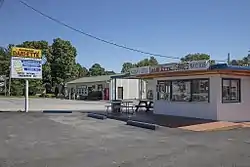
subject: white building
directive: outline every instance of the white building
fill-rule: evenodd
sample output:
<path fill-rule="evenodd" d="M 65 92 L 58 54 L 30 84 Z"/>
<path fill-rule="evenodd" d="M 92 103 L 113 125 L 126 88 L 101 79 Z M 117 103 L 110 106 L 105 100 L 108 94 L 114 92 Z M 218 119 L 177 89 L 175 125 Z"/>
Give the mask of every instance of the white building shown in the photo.
<path fill-rule="evenodd" d="M 125 99 L 137 99 L 146 98 L 146 89 L 145 82 L 139 79 L 123 79 L 118 76 L 122 76 L 125 74 L 117 74 L 115 75 L 105 75 L 101 76 L 85 77 L 74 80 L 67 83 L 67 88 L 70 95 L 74 94 L 77 96 L 81 96 L 86 97 L 90 94 L 89 93 L 94 91 L 98 91 L 102 92 L 102 100 L 106 100 Z"/>
<path fill-rule="evenodd" d="M 132 73 L 133 76 L 145 79 L 150 79 L 148 85 L 148 89 L 154 89 L 154 113 L 156 114 L 173 115 L 178 116 L 193 117 L 206 119 L 230 121 L 250 121 L 250 67 L 231 66 L 226 64 L 219 64 L 211 65 L 206 61 L 197 61 L 193 62 L 188 62 L 179 64 L 175 63 L 162 65 L 155 67 L 144 67 L 149 69 L 142 72 Z"/>

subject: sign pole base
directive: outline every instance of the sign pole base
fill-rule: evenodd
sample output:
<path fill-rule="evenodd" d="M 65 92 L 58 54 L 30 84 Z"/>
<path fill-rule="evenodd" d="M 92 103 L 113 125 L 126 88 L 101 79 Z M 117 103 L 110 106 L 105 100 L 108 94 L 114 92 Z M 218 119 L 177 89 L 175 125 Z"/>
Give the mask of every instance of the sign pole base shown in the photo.
<path fill-rule="evenodd" d="M 28 98 L 29 94 L 29 82 L 26 78 L 25 83 L 25 111 L 27 114 L 29 107 L 29 98 L 28 100 L 29 96 Z"/>

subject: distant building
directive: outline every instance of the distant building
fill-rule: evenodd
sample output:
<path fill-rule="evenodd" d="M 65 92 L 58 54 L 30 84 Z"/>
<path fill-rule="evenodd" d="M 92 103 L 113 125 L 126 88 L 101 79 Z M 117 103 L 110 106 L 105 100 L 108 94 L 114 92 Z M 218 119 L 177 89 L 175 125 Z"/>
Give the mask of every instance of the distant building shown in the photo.
<path fill-rule="evenodd" d="M 70 99 L 74 99 L 77 98 L 83 99 L 87 98 L 90 94 L 94 92 L 98 92 L 101 93 L 101 100 L 105 100 L 126 99 L 137 99 L 146 98 L 146 82 L 140 79 L 123 79 L 118 77 L 121 75 L 125 75 L 123 74 L 117 74 L 113 75 L 106 75 L 98 76 L 84 77 L 71 81 L 67 83 L 67 91 Z"/>

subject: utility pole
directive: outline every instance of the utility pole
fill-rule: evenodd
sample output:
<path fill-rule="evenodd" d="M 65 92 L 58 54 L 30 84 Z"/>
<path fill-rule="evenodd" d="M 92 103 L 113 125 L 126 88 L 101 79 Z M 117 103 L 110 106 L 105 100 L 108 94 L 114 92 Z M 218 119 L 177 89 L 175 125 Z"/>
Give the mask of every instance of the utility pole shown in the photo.
<path fill-rule="evenodd" d="M 7 94 L 7 83 L 6 85 L 7 80 L 6 82 L 7 78 L 5 75 L 4 80 L 4 85 L 5 89 L 4 87 L 5 91 L 5 97 Z"/>
<path fill-rule="evenodd" d="M 228 53 L 227 59 L 227 63 L 229 66 L 230 62 L 230 53 Z"/>
<path fill-rule="evenodd" d="M 10 72 L 9 75 L 9 79 L 8 92 L 9 97 L 10 95 L 11 91 L 10 93 L 11 89 L 11 64 L 9 68 Z"/>

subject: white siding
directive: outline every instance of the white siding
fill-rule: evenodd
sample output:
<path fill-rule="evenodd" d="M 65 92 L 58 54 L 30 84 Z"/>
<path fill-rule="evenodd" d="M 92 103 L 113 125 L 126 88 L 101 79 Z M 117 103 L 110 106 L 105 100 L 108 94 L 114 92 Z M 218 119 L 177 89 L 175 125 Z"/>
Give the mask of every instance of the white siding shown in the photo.
<path fill-rule="evenodd" d="M 139 97 L 139 80 L 137 79 L 117 79 L 117 85 L 116 83 L 117 88 L 119 87 L 123 87 L 123 99 L 138 99 Z M 118 97 L 118 92 L 117 90 L 116 93 L 117 96 L 115 97 Z"/>
<path fill-rule="evenodd" d="M 139 99 L 140 97 L 140 89 L 141 91 L 140 84 L 140 80 L 138 79 L 116 79 L 116 97 L 118 100 L 118 87 L 123 87 L 123 99 Z M 112 79 L 110 83 L 110 94 L 111 100 L 114 100 L 115 98 L 115 79 Z M 146 85 L 144 81 L 143 82 L 144 86 L 144 90 L 142 90 L 142 97 L 146 97 Z"/>
<path fill-rule="evenodd" d="M 237 121 L 250 121 L 250 78 L 248 77 L 240 77 L 226 76 L 222 76 L 220 77 L 231 78 L 240 78 L 241 80 L 241 103 L 222 103 L 222 80 L 220 79 L 220 83 L 219 90 L 220 88 L 219 95 L 218 95 L 220 99 L 219 98 L 218 109 L 218 120 Z"/>
<path fill-rule="evenodd" d="M 211 119 L 217 119 L 217 106 L 218 98 L 219 83 L 220 79 L 219 75 L 213 75 L 215 76 L 209 75 L 205 75 L 201 76 L 192 76 L 180 77 L 162 78 L 154 79 L 154 86 L 155 84 L 154 93 L 154 113 L 157 114 L 161 114 L 172 115 L 190 117 L 202 118 Z M 156 100 L 157 96 L 156 89 L 156 84 L 157 80 L 163 80 L 188 79 L 194 79 L 196 78 L 209 78 L 210 82 L 209 97 L 210 95 L 210 102 L 174 102 L 162 100 Z"/>
<path fill-rule="evenodd" d="M 156 79 L 149 79 L 151 80 L 147 80 L 147 92 L 149 90 L 153 90 L 153 98 L 157 97 L 156 96 Z"/>
<path fill-rule="evenodd" d="M 115 98 L 115 80 L 113 79 L 110 80 L 109 89 L 109 94 L 110 100 L 114 100 Z"/>

